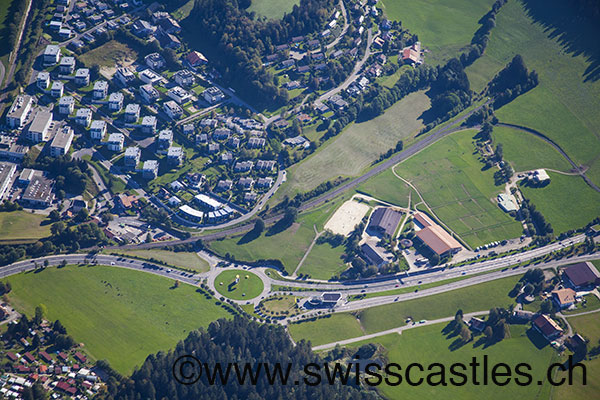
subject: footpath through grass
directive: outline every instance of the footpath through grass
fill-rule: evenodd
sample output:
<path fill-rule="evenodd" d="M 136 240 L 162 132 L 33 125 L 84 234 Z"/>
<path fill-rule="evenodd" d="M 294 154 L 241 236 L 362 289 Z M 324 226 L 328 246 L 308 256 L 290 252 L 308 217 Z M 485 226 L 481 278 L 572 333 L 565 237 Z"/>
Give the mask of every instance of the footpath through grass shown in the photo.
<path fill-rule="evenodd" d="M 124 374 L 132 373 L 134 367 L 141 364 L 149 354 L 172 348 L 192 330 L 207 326 L 210 322 L 229 315 L 224 309 L 215 304 L 214 298 L 209 300 L 192 286 L 182 285 L 174 289 L 172 280 L 142 272 L 106 266 L 70 266 L 63 268 L 49 268 L 39 273 L 30 272 L 13 276 L 7 279 L 12 284 L 11 302 L 16 309 L 33 317 L 35 307 L 43 303 L 48 311 L 47 319 L 52 321 L 59 319 L 76 341 L 84 343 L 87 351 L 96 359 L 107 359 L 116 370 Z"/>
<path fill-rule="evenodd" d="M 31 239 L 39 239 L 50 235 L 50 225 L 45 215 L 22 211 L 14 211 L 10 212 L 0 212 L 0 241 L 13 241 Z"/>
<path fill-rule="evenodd" d="M 396 173 L 413 184 L 436 214 L 444 223 L 471 246 L 475 247 L 493 241 L 506 239 L 520 236 L 522 229 L 519 223 L 501 210 L 493 199 L 503 190 L 503 186 L 495 186 L 493 177 L 495 169 L 482 170 L 483 164 L 478 160 L 472 138 L 477 132 L 473 130 L 465 130 L 446 137 L 393 168 Z M 384 178 L 379 178 L 382 186 L 387 187 Z M 419 201 L 415 195 L 412 203 Z M 377 189 L 372 194 L 377 197 Z"/>

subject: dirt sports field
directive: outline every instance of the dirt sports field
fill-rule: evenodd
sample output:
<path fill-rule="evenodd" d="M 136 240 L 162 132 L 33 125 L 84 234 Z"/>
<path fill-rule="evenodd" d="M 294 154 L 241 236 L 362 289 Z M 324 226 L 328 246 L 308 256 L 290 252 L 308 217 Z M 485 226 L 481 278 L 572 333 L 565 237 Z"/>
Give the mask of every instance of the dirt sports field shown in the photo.
<path fill-rule="evenodd" d="M 361 220 L 368 211 L 370 206 L 352 200 L 348 200 L 339 208 L 327 222 L 324 227 L 327 230 L 329 230 L 335 234 L 340 234 L 346 236 L 351 233 L 355 226 L 360 223 Z"/>

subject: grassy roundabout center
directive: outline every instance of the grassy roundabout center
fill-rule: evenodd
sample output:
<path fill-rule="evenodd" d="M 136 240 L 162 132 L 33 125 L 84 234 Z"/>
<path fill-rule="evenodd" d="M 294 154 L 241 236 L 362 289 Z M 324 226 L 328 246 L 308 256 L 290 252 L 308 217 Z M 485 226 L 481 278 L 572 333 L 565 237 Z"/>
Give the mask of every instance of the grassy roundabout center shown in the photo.
<path fill-rule="evenodd" d="M 262 293 L 264 286 L 262 281 L 258 276 L 251 272 L 243 270 L 230 270 L 220 273 L 216 278 L 214 284 L 217 292 L 225 297 L 235 300 L 243 300 L 255 298 Z"/>

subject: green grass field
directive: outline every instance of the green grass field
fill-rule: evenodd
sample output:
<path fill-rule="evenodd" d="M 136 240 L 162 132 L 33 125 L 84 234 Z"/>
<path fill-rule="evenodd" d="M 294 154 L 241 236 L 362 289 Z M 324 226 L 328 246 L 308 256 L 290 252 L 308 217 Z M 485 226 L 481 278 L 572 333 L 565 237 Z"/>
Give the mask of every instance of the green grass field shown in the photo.
<path fill-rule="evenodd" d="M 347 268 L 341 257 L 344 252 L 344 246 L 333 247 L 329 243 L 315 244 L 308 255 L 297 274 L 307 274 L 312 278 L 316 279 L 329 280 L 333 275 L 338 275 Z"/>
<path fill-rule="evenodd" d="M 509 161 L 516 172 L 541 168 L 549 168 L 567 172 L 572 168 L 571 164 L 556 150 L 551 146 L 539 138 L 530 134 L 510 128 L 496 126 L 493 131 L 493 139 L 495 144 L 501 143 L 503 146 L 504 159 Z"/>
<path fill-rule="evenodd" d="M 131 63 L 138 57 L 137 53 L 127 45 L 115 40 L 111 40 L 103 45 L 83 54 L 78 59 L 88 67 L 95 65 L 98 65 L 104 67 L 114 67 L 116 63 Z"/>
<path fill-rule="evenodd" d="M 520 186 L 521 190 L 525 197 L 531 200 L 536 207 L 544 216 L 554 229 L 554 233 L 557 234 L 572 229 L 580 228 L 584 226 L 600 215 L 600 194 L 591 188 L 579 176 L 568 176 L 551 172 L 548 173 L 551 179 L 550 184 L 542 188 L 535 188 L 524 186 Z"/>
<path fill-rule="evenodd" d="M 392 399 L 418 400 L 425 398 L 447 398 L 451 389 L 450 398 L 470 400 L 477 400 L 483 398 L 491 400 L 502 400 L 511 398 L 528 399 L 549 399 L 550 385 L 546 382 L 545 375 L 546 368 L 555 358 L 555 351 L 549 346 L 538 350 L 526 335 L 527 325 L 511 325 L 510 330 L 511 337 L 486 348 L 480 344 L 475 346 L 477 339 L 453 351 L 448 348 L 456 338 L 446 338 L 441 332 L 446 324 L 438 324 L 407 330 L 400 335 L 392 334 L 380 337 L 370 341 L 360 342 L 352 345 L 353 349 L 368 343 L 378 343 L 385 347 L 389 363 L 396 363 L 404 368 L 411 363 L 419 363 L 426 366 L 432 363 L 442 363 L 447 373 L 446 380 L 453 376 L 449 371 L 450 365 L 457 363 L 469 364 L 474 356 L 482 364 L 484 355 L 488 357 L 488 363 L 493 364 L 501 362 L 507 363 L 513 371 L 517 363 L 526 362 L 531 366 L 534 385 L 518 386 L 513 379 L 507 386 L 481 385 L 482 375 L 478 375 L 479 385 L 475 385 L 471 382 L 463 386 L 433 386 L 425 384 L 418 386 L 409 386 L 404 380 L 399 386 L 383 385 L 377 388 L 385 398 Z M 427 371 L 421 374 L 414 369 L 415 379 L 426 377 Z M 539 379 L 546 383 L 541 386 L 536 384 Z M 439 371 L 436 367 L 431 371 Z"/>
<path fill-rule="evenodd" d="M 211 249 L 220 255 L 231 254 L 238 260 L 253 261 L 261 259 L 277 259 L 282 262 L 288 274 L 292 273 L 306 252 L 315 236 L 314 225 L 320 231 L 325 223 L 345 198 L 341 198 L 333 202 L 327 203 L 317 209 L 299 216 L 297 222 L 283 231 L 273 235 L 267 236 L 265 232 L 258 238 L 242 244 L 238 244 L 241 237 L 234 237 L 222 240 L 213 241 L 208 244 Z"/>
<path fill-rule="evenodd" d="M 269 19 L 278 19 L 282 17 L 286 13 L 291 12 L 293 6 L 299 3 L 299 0 L 253 0 L 251 5 L 248 9 L 249 12 L 255 12 L 259 16 L 263 16 Z"/>
<path fill-rule="evenodd" d="M 118 250 L 117 253 L 127 256 L 133 256 L 148 259 L 154 259 L 168 263 L 170 265 L 200 272 L 208 271 L 210 267 L 208 263 L 197 255 L 197 254 L 189 252 L 176 252 L 165 250 L 152 249 L 148 250 Z"/>
<path fill-rule="evenodd" d="M 292 336 L 296 341 L 303 339 L 309 340 L 315 345 L 319 345 L 381 331 L 405 325 L 406 318 L 411 317 L 415 320 L 427 319 L 431 320 L 451 316 L 460 308 L 466 313 L 487 310 L 496 306 L 508 307 L 514 301 L 507 295 L 521 276 L 513 276 L 426 297 L 364 309 L 358 313 L 359 321 L 350 313 L 334 314 L 331 318 L 321 319 L 314 321 L 291 325 L 289 329 Z M 343 323 L 343 328 L 335 329 L 335 325 Z"/>
<path fill-rule="evenodd" d="M 597 396 L 600 391 L 600 383 L 595 377 L 600 376 L 600 357 L 596 356 L 594 359 L 583 362 L 587 369 L 587 385 L 581 385 L 582 374 L 580 369 L 576 369 L 574 375 L 574 380 L 575 384 L 570 386 L 562 386 L 556 387 L 553 393 L 552 399 L 556 399 L 569 398 L 575 400 L 588 400 Z M 598 345 L 600 340 L 600 321 L 596 312 L 591 314 L 567 318 L 575 333 L 579 333 L 589 340 L 588 349 Z M 559 375 L 559 378 L 566 375 Z"/>
<path fill-rule="evenodd" d="M 383 201 L 404 207 L 408 207 L 409 194 L 411 194 L 412 201 L 419 200 L 415 193 L 411 190 L 409 186 L 397 178 L 394 174 L 391 169 L 388 169 L 369 179 L 357 187 L 357 191 L 360 192 L 365 193 Z"/>
<path fill-rule="evenodd" d="M 398 140 L 404 140 L 415 135 L 422 127 L 422 121 L 418 119 L 422 112 L 428 109 L 430 104 L 429 99 L 424 92 L 417 92 L 408 96 L 388 109 L 384 114 L 372 120 L 356 124 L 352 124 L 341 133 L 324 144 L 313 154 L 301 162 L 288 169 L 287 177 L 288 181 L 277 191 L 276 198 L 280 199 L 285 195 L 292 196 L 299 192 L 303 192 L 313 189 L 321 183 L 335 178 L 339 176 L 357 176 L 372 164 L 379 156 L 395 146 Z"/>
<path fill-rule="evenodd" d="M 435 143 L 409 159 L 394 167 L 396 173 L 412 183 L 440 219 L 471 246 L 475 247 L 492 241 L 518 237 L 522 229 L 519 223 L 505 213 L 492 201 L 503 188 L 494 184 L 493 169 L 482 171 L 483 164 L 477 159 L 472 142 L 475 130 L 468 130 L 455 133 Z M 413 202 L 417 201 L 413 195 Z M 375 191 L 374 196 L 379 197 Z"/>
<path fill-rule="evenodd" d="M 344 313 L 342 314 L 334 314 L 329 317 L 298 324 L 292 324 L 288 325 L 288 329 L 295 341 L 303 340 L 310 340 L 313 346 L 329 343 L 340 340 L 361 336 L 365 334 L 356 318 L 350 314 Z"/>
<path fill-rule="evenodd" d="M 423 45 L 432 51 L 426 57 L 425 62 L 436 64 L 441 63 L 455 56 L 459 50 L 470 43 L 474 33 L 479 27 L 478 20 L 489 11 L 493 2 L 492 0 L 415 0 L 411 1 L 393 0 L 383 0 L 384 11 L 388 18 L 401 21 L 404 28 L 408 28 L 412 34 L 417 34 Z"/>
<path fill-rule="evenodd" d="M 215 287 L 218 293 L 228 298 L 236 300 L 242 300 L 255 298 L 262 293 L 264 286 L 261 279 L 253 273 L 247 271 L 233 270 L 221 272 L 215 279 Z M 236 277 L 239 277 L 239 282 L 234 284 Z"/>
<path fill-rule="evenodd" d="M 44 304 L 48 311 L 47 319 L 52 321 L 59 319 L 76 341 L 84 343 L 86 351 L 96 359 L 107 359 L 116 370 L 125 374 L 131 373 L 134 367 L 141 364 L 150 353 L 170 349 L 187 336 L 190 331 L 207 325 L 212 321 L 229 315 L 224 309 L 216 305 L 214 300 L 208 300 L 193 287 L 184 284 L 174 289 L 172 280 L 137 271 L 104 266 L 84 267 L 70 266 L 62 269 L 50 268 L 40 273 L 24 273 L 7 278 L 12 285 L 11 302 L 19 310 L 32 316 L 37 305 Z"/>
<path fill-rule="evenodd" d="M 181 20 L 186 18 L 190 13 L 193 8 L 194 4 L 194 0 L 189 0 L 189 1 L 171 13 L 174 18 L 178 20 Z"/>
<path fill-rule="evenodd" d="M 537 2 L 515 0 L 508 2 L 499 12 L 484 56 L 466 70 L 474 90 L 481 90 L 492 77 L 516 54 L 522 55 L 528 68 L 536 70 L 539 75 L 539 86 L 500 109 L 496 113 L 500 121 L 518 124 L 539 130 L 554 140 L 577 162 L 586 165 L 592 164 L 591 176 L 596 183 L 600 183 L 600 168 L 598 158 L 600 115 L 600 80 L 592 75 L 598 55 L 596 37 L 600 36 L 600 25 L 574 15 L 574 8 L 563 2 L 553 0 L 545 2 L 543 8 Z M 532 8 L 526 9 L 524 4 Z"/>
<path fill-rule="evenodd" d="M 362 325 L 367 333 L 373 333 L 404 325 L 405 318 L 410 317 L 414 320 L 428 319 L 429 320 L 451 316 L 460 308 L 466 313 L 487 310 L 496 306 L 507 307 L 514 301 L 507 295 L 521 276 L 513 276 L 467 287 L 422 298 L 370 308 L 362 311 L 359 316 Z"/>
<path fill-rule="evenodd" d="M 37 214 L 33 214 L 29 212 L 19 211 L 14 211 L 12 212 L 0 212 L 0 241 L 9 241 L 28 239 L 39 239 L 50 235 L 50 224 L 43 223 L 48 221 L 45 215 Z"/>

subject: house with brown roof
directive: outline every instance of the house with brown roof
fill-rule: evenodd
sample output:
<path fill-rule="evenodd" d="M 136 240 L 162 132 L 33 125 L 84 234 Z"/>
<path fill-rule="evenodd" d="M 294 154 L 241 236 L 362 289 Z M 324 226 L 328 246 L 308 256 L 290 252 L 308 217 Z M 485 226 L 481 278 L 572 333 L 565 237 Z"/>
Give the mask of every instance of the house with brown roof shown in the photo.
<path fill-rule="evenodd" d="M 552 319 L 548 316 L 544 314 L 540 314 L 535 318 L 533 319 L 532 324 L 533 328 L 543 335 L 548 341 L 550 341 L 562 335 L 564 330 Z"/>
<path fill-rule="evenodd" d="M 432 251 L 441 257 L 444 256 L 454 254 L 462 250 L 462 245 L 453 237 L 440 226 L 431 220 L 428 216 L 423 213 L 416 213 L 414 219 L 416 227 L 420 228 L 416 233 L 416 237 L 426 246 Z"/>
<path fill-rule="evenodd" d="M 34 357 L 30 352 L 26 352 L 23 356 L 23 359 L 29 363 L 32 363 L 36 361 Z"/>
<path fill-rule="evenodd" d="M 555 290 L 551 292 L 552 299 L 559 309 L 569 308 L 575 303 L 575 299 L 576 293 L 573 289 L 569 288 L 565 288 L 563 289 Z"/>
<path fill-rule="evenodd" d="M 575 289 L 591 288 L 600 285 L 600 274 L 593 264 L 590 262 L 581 262 L 568 266 L 563 269 L 562 276 L 563 280 L 567 286 L 571 286 Z"/>
<path fill-rule="evenodd" d="M 41 359 L 45 362 L 50 363 L 53 361 L 50 355 L 45 351 L 40 351 L 38 354 Z"/>

